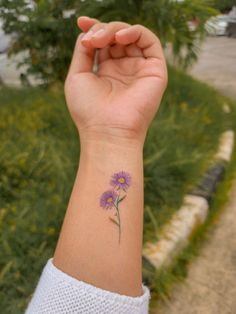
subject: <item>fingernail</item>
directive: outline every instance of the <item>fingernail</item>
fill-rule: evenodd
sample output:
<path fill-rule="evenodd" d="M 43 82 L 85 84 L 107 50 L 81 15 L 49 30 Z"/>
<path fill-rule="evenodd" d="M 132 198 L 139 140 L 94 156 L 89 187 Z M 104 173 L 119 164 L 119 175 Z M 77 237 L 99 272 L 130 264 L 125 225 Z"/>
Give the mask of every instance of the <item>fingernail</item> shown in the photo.
<path fill-rule="evenodd" d="M 87 32 L 83 37 L 82 40 L 87 40 L 91 39 L 92 35 L 93 37 L 94 32 L 92 31 Z"/>
<path fill-rule="evenodd" d="M 99 30 L 92 35 L 92 37 L 98 37 L 102 36 L 105 30 L 103 29 L 101 29 Z"/>
<path fill-rule="evenodd" d="M 129 28 L 128 30 L 128 28 L 124 29 L 123 29 L 117 32 L 116 35 L 118 34 L 119 35 L 123 35 L 127 33 L 128 33 Z"/>

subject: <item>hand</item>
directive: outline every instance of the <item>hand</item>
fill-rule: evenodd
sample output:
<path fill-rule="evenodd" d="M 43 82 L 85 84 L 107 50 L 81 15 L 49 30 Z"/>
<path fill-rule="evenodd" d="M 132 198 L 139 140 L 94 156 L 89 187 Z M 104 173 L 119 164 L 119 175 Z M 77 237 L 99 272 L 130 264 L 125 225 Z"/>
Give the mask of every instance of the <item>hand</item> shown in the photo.
<path fill-rule="evenodd" d="M 140 25 L 131 25 L 120 22 L 103 23 L 88 17 L 80 17 L 77 24 L 84 32 L 78 37 L 68 75 L 65 84 L 65 93 L 69 110 L 82 138 L 105 139 L 110 138 L 117 139 L 133 139 L 143 143 L 145 138 L 146 132 L 158 108 L 167 83 L 167 69 L 160 41 L 150 30 Z M 93 66 L 96 50 L 97 52 L 97 71 L 93 74 Z"/>

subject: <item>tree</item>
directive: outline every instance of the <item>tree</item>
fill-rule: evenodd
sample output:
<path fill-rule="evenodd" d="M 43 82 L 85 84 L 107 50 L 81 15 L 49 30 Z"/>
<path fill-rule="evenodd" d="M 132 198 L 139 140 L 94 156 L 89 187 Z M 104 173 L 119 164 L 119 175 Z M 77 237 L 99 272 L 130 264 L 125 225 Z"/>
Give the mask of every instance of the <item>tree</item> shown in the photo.
<path fill-rule="evenodd" d="M 15 54 L 22 51 L 26 51 L 25 57 L 20 64 L 28 65 L 26 75 L 32 74 L 42 79 L 46 84 L 58 80 L 64 80 L 71 56 L 74 44 L 78 31 L 76 24 L 76 17 L 79 15 L 89 15 L 108 22 L 112 20 L 122 20 L 133 24 L 140 23 L 145 25 L 153 30 L 161 39 L 164 45 L 171 43 L 175 57 L 179 64 L 185 67 L 192 63 L 197 57 L 197 48 L 196 44 L 203 35 L 204 31 L 204 24 L 206 20 L 210 15 L 215 14 L 214 10 L 208 6 L 204 0 L 186 0 L 180 3 L 174 0 L 71 0 L 36 0 L 29 2 L 29 0 L 0 0 L 0 17 L 4 22 L 4 29 L 6 33 L 13 35 L 13 44 L 8 54 Z M 196 30 L 190 30 L 188 22 L 194 19 L 197 24 Z"/>
<path fill-rule="evenodd" d="M 75 39 L 78 33 L 76 22 L 76 15 L 80 2 L 77 0 L 70 0 L 66 1 L 60 0 L 34 0 L 29 6 L 29 1 L 25 0 L 0 0 L 0 17 L 4 22 L 4 29 L 7 34 L 12 34 L 12 45 L 9 51 L 9 55 L 16 54 L 19 52 L 26 52 L 19 66 L 23 65 L 27 66 L 26 74 L 31 74 L 43 80 L 46 84 L 56 80 L 64 80 L 66 74 L 66 70 L 70 61 Z"/>
<path fill-rule="evenodd" d="M 214 4 L 217 9 L 223 12 L 227 12 L 231 10 L 233 6 L 236 6 L 236 0 L 214 0 Z"/>

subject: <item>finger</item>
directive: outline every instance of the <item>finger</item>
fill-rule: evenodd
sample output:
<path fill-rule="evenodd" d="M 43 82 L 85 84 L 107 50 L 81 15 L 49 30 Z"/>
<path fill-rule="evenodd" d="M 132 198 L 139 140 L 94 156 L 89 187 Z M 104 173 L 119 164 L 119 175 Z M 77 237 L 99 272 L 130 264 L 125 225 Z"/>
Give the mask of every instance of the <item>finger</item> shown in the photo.
<path fill-rule="evenodd" d="M 144 57 L 149 58 L 164 58 L 164 56 L 162 48 L 160 41 L 155 34 L 148 29 L 141 25 L 135 25 L 128 28 L 121 30 L 120 31 L 116 33 L 115 38 L 117 42 L 118 43 L 122 45 L 127 45 L 135 43 L 138 48 L 142 49 Z"/>
<path fill-rule="evenodd" d="M 136 46 L 138 45 L 133 44 L 126 46 L 121 46 L 124 47 L 125 51 L 125 54 L 129 57 L 143 57 L 143 53 L 141 49 Z"/>
<path fill-rule="evenodd" d="M 107 24 L 103 23 L 99 23 L 94 25 L 86 35 L 83 39 L 83 41 L 82 41 L 85 46 L 89 47 L 93 46 L 95 48 L 102 48 L 106 46 L 115 42 L 115 33 L 130 26 L 129 24 L 121 22 L 112 22 Z"/>
<path fill-rule="evenodd" d="M 111 58 L 110 51 L 110 46 L 107 46 L 99 50 L 98 57 L 98 64 L 99 64 Z"/>
<path fill-rule="evenodd" d="M 88 32 L 91 27 L 100 22 L 99 21 L 99 20 L 85 16 L 82 16 L 77 19 L 77 24 L 80 29 L 84 32 Z"/>
<path fill-rule="evenodd" d="M 69 74 L 72 74 L 86 72 L 92 72 L 94 60 L 94 56 L 95 50 L 92 48 L 87 48 L 82 45 L 81 39 L 83 38 L 84 34 L 85 33 L 81 33 L 78 37 L 76 43 L 69 71 Z"/>
<path fill-rule="evenodd" d="M 85 35 L 83 38 L 82 43 L 85 47 L 90 48 L 104 48 L 102 47 L 94 47 L 94 45 L 92 43 L 92 38 L 96 33 L 99 37 L 99 33 L 103 32 L 106 24 L 104 23 L 102 23 L 98 22 L 100 23 L 95 23 L 89 30 Z"/>
<path fill-rule="evenodd" d="M 110 54 L 112 58 L 121 58 L 126 56 L 126 54 L 125 47 L 122 45 L 116 44 L 110 47 Z"/>

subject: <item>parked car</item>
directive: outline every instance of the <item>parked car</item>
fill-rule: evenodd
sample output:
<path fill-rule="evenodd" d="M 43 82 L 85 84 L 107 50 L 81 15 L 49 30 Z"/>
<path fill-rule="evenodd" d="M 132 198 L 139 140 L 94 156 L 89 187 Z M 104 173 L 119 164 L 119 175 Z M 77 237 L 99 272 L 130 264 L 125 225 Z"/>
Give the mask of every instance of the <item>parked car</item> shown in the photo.
<path fill-rule="evenodd" d="M 227 15 L 220 15 L 212 17 L 205 23 L 205 29 L 208 34 L 212 36 L 223 36 L 227 35 L 227 29 L 230 19 L 231 18 Z"/>
<path fill-rule="evenodd" d="M 229 18 L 230 18 L 227 29 L 227 33 L 228 37 L 235 37 L 236 39 L 236 6 L 234 7 L 233 8 L 229 14 Z"/>
<path fill-rule="evenodd" d="M 236 38 L 236 21 L 231 20 L 228 25 L 227 30 L 227 35 L 228 37 L 232 37 Z"/>

